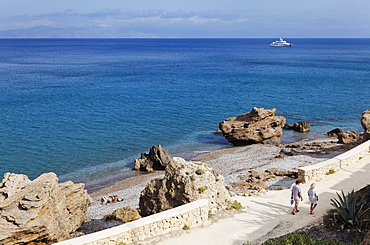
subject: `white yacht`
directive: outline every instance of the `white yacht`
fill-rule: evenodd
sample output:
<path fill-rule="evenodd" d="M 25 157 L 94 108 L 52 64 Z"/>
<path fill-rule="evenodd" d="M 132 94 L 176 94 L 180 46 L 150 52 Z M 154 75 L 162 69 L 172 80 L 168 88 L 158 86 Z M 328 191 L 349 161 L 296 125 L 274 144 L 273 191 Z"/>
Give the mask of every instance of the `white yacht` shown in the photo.
<path fill-rule="evenodd" d="M 294 44 L 289 43 L 281 38 L 279 40 L 275 41 L 270 44 L 270 47 L 290 47 Z"/>

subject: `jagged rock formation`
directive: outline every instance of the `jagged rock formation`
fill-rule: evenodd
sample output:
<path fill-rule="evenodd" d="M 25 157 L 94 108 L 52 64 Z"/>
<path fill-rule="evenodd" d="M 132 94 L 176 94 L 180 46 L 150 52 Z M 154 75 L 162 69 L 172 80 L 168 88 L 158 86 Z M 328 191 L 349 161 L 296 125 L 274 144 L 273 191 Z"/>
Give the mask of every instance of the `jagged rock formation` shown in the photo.
<path fill-rule="evenodd" d="M 130 222 L 138 219 L 141 218 L 141 217 L 137 210 L 129 206 L 125 206 L 127 207 L 120 208 L 113 211 L 107 218 L 110 219 L 114 219 L 120 221 L 124 223 Z"/>
<path fill-rule="evenodd" d="M 345 144 L 357 142 L 361 140 L 361 135 L 360 135 L 353 131 L 348 131 L 344 132 L 340 129 L 338 128 L 336 128 L 326 133 L 330 137 L 337 137 L 339 145 L 340 144 Z"/>
<path fill-rule="evenodd" d="M 142 192 L 140 197 L 139 206 L 141 216 L 146 216 L 170 209 L 200 199 L 209 199 L 210 208 L 220 210 L 228 208 L 231 204 L 232 201 L 230 196 L 224 185 L 224 177 L 211 168 L 206 164 L 199 162 L 192 162 L 176 157 L 172 163 L 167 165 L 165 175 L 163 179 L 157 179 L 150 181 Z"/>
<path fill-rule="evenodd" d="M 245 113 L 238 116 L 229 118 L 219 124 L 219 127 L 222 132 L 224 137 L 231 143 L 235 145 L 246 145 L 258 143 L 276 144 L 280 144 L 280 138 L 282 134 L 282 130 L 284 126 L 286 121 L 285 117 L 279 116 L 274 116 L 276 109 L 266 110 L 268 109 L 254 107 L 251 112 Z"/>
<path fill-rule="evenodd" d="M 338 135 L 338 143 L 343 144 L 345 144 L 355 142 L 358 140 L 359 140 L 360 136 L 354 132 L 352 131 L 345 131 L 347 132 L 342 132 L 342 133 Z"/>
<path fill-rule="evenodd" d="M 25 175 L 6 173 L 0 186 L 0 244 L 27 244 L 31 242 L 37 242 L 52 243 L 68 239 L 70 233 L 78 229 L 87 218 L 87 209 L 92 200 L 84 188 L 84 184 L 75 184 L 70 181 L 59 184 L 58 179 L 55 173 L 45 173 L 32 181 Z"/>
<path fill-rule="evenodd" d="M 363 140 L 366 141 L 370 139 L 370 110 L 367 110 L 362 113 L 361 122 L 361 124 L 364 129 Z"/>
<path fill-rule="evenodd" d="M 170 153 L 164 148 L 160 145 L 158 145 L 150 148 L 149 154 L 143 153 L 141 154 L 141 158 L 139 159 L 134 159 L 135 166 L 134 169 L 137 170 L 148 172 L 150 172 L 154 170 L 164 170 L 166 166 L 172 162 L 172 157 Z"/>

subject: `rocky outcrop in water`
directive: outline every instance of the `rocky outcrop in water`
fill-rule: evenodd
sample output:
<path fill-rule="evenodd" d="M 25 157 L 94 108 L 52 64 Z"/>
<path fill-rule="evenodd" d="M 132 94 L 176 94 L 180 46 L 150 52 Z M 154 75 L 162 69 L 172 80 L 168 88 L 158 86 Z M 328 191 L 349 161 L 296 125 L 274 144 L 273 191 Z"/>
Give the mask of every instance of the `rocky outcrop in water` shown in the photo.
<path fill-rule="evenodd" d="M 303 133 L 303 132 L 307 132 L 310 131 L 310 124 L 307 122 L 303 121 L 301 122 L 297 122 L 292 125 L 290 124 L 285 124 L 283 128 L 285 129 L 292 130 Z"/>
<path fill-rule="evenodd" d="M 59 184 L 56 174 L 52 173 L 46 173 L 31 181 L 26 175 L 6 173 L 0 186 L 0 244 L 27 244 L 31 242 L 43 242 L 48 244 L 68 239 L 70 233 L 78 229 L 87 218 L 87 209 L 92 200 L 84 188 L 84 184 L 75 184 L 70 181 Z"/>
<path fill-rule="evenodd" d="M 361 124 L 364 129 L 363 140 L 366 141 L 370 139 L 370 110 L 367 110 L 362 113 L 361 122 Z"/>
<path fill-rule="evenodd" d="M 206 163 L 186 161 L 184 159 L 175 157 L 172 163 L 167 165 L 165 175 L 163 179 L 157 179 L 150 181 L 142 192 L 140 197 L 139 206 L 141 216 L 146 216 L 170 209 L 188 203 L 201 199 L 208 199 L 209 201 L 210 209 L 217 210 L 227 209 L 231 204 L 232 200 L 224 185 L 224 177 L 211 168 Z"/>
<path fill-rule="evenodd" d="M 302 121 L 303 122 L 298 122 L 293 124 L 293 128 L 295 131 L 303 133 L 306 132 L 310 131 L 310 124 L 308 122 Z"/>
<path fill-rule="evenodd" d="M 274 116 L 276 109 L 266 110 L 268 109 L 254 107 L 251 112 L 245 113 L 238 116 L 229 118 L 219 124 L 219 127 L 222 132 L 224 137 L 231 143 L 235 145 L 248 145 L 257 143 L 276 144 L 280 144 L 280 138 L 282 134 L 282 130 L 284 126 L 286 121 L 285 117 L 279 116 Z"/>
<path fill-rule="evenodd" d="M 141 154 L 141 158 L 139 159 L 135 159 L 134 161 L 135 165 L 134 169 L 137 170 L 148 172 L 150 172 L 154 170 L 164 170 L 168 164 L 169 164 L 173 161 L 172 158 L 171 154 L 164 148 L 160 145 L 158 145 L 150 148 L 149 154 L 143 153 Z"/>

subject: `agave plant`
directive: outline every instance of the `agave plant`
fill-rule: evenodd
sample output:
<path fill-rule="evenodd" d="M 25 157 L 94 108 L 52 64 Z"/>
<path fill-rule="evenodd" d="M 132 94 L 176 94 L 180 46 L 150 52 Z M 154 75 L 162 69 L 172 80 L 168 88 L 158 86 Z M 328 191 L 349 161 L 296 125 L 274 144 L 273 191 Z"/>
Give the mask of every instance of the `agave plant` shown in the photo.
<path fill-rule="evenodd" d="M 335 198 L 331 199 L 331 203 L 335 208 L 337 212 L 339 220 L 342 222 L 343 226 L 349 225 L 352 226 L 355 218 L 356 216 L 356 199 L 353 191 L 345 195 L 342 189 L 342 195 L 337 194 L 337 199 Z"/>
<path fill-rule="evenodd" d="M 343 189 L 341 195 L 337 193 L 337 199 L 335 198 L 331 199 L 331 203 L 335 208 L 337 212 L 337 216 L 342 224 L 342 228 L 347 227 L 353 229 L 356 233 L 357 238 L 359 241 L 364 234 L 367 226 L 368 221 L 365 216 L 370 210 L 370 208 L 364 209 L 365 201 L 364 196 L 360 197 L 354 193 L 354 189 L 346 195 L 344 194 Z"/>

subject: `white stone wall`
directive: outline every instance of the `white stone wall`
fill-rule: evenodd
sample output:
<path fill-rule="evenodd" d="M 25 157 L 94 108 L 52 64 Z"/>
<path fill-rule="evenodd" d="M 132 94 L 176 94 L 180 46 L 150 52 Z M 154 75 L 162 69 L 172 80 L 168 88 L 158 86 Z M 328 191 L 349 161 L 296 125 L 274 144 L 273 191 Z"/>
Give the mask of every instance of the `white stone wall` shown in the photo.
<path fill-rule="evenodd" d="M 173 209 L 149 216 L 115 227 L 98 232 L 83 236 L 57 243 L 59 245 L 116 245 L 121 243 L 134 244 L 145 244 L 144 240 L 152 238 L 153 236 L 164 235 L 174 231 L 182 230 L 185 225 L 191 228 L 201 225 L 204 222 L 208 220 L 209 205 L 207 199 L 203 199 L 177 207 Z"/>
<path fill-rule="evenodd" d="M 340 155 L 328 160 L 313 165 L 302 167 L 298 169 L 298 178 L 304 180 L 305 182 L 313 180 L 317 180 L 320 179 L 331 171 L 337 171 L 344 167 L 349 165 L 352 163 L 357 161 L 363 157 L 370 152 L 370 139 L 360 145 Z"/>

